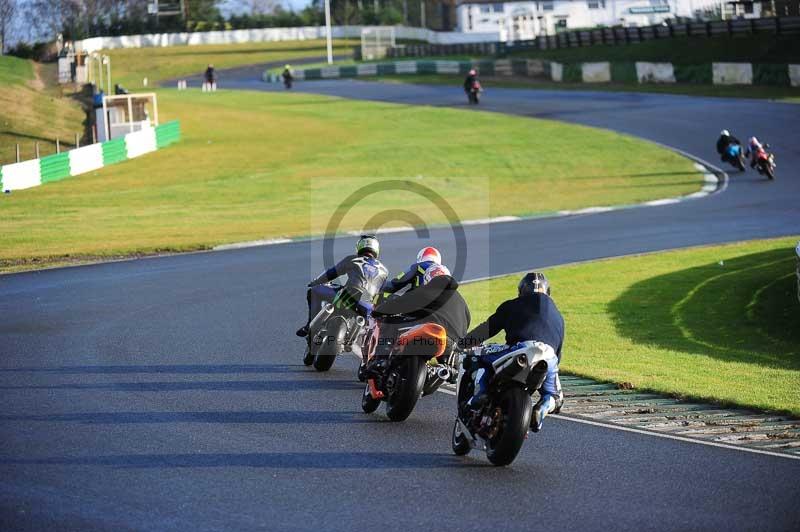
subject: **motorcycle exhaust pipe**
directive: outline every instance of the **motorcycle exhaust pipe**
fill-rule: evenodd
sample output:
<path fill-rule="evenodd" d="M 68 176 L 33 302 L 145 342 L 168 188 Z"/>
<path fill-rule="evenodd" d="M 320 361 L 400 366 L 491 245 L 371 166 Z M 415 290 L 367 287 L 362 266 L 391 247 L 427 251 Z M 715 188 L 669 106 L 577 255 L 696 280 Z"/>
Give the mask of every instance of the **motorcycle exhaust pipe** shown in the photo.
<path fill-rule="evenodd" d="M 322 309 L 318 313 L 312 320 L 309 326 L 309 331 L 316 331 L 321 324 L 328 319 L 328 318 L 332 313 L 334 309 L 334 305 L 327 303 L 323 303 Z"/>
<path fill-rule="evenodd" d="M 450 372 L 449 368 L 441 367 L 437 369 L 436 374 L 439 379 L 446 380 L 450 377 Z"/>
<path fill-rule="evenodd" d="M 356 339 L 360 331 L 364 329 L 366 322 L 365 318 L 359 315 L 355 319 L 356 326 L 352 331 L 348 331 L 348 334 L 345 346 L 344 347 L 345 351 L 352 352 L 353 348 L 352 344 Z"/>

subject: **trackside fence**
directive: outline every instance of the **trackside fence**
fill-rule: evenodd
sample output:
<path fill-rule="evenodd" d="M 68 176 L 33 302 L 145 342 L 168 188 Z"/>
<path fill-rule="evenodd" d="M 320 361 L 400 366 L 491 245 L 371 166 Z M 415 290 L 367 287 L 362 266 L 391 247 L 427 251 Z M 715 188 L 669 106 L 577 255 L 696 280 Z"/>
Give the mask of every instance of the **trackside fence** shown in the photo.
<path fill-rule="evenodd" d="M 800 35 L 800 16 L 678 23 L 638 27 L 610 27 L 560 32 L 554 35 L 540 37 L 530 40 L 499 42 L 484 42 L 472 44 L 417 44 L 401 46 L 389 49 L 388 54 L 391 58 L 440 56 L 457 55 L 493 55 L 504 57 L 515 52 L 596 46 L 601 45 L 628 45 L 647 41 L 669 39 L 679 37 L 711 37 L 745 35 L 749 34 Z"/>

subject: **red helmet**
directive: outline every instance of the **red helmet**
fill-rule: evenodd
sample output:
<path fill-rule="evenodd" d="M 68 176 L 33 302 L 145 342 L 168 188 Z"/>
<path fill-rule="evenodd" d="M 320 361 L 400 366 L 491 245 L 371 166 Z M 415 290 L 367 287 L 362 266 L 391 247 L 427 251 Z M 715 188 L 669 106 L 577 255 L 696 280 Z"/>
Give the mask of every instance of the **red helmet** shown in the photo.
<path fill-rule="evenodd" d="M 449 276 L 452 274 L 447 267 L 442 265 L 437 264 L 433 264 L 427 268 L 424 274 L 423 280 L 423 284 L 428 284 L 433 278 L 444 275 Z"/>
<path fill-rule="evenodd" d="M 418 263 L 426 262 L 430 261 L 440 265 L 442 261 L 440 252 L 434 247 L 426 247 L 421 249 L 418 253 L 417 258 Z"/>

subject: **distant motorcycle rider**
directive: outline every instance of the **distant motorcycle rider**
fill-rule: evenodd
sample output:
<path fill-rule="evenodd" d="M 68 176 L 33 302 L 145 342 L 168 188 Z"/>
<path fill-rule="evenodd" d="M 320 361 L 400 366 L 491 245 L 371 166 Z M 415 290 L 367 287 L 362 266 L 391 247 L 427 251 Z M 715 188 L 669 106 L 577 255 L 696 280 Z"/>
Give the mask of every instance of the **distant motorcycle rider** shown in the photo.
<path fill-rule="evenodd" d="M 437 248 L 433 247 L 424 247 L 418 252 L 416 260 L 407 270 L 396 277 L 387 281 L 382 288 L 382 292 L 386 295 L 395 293 L 406 287 L 412 290 L 422 285 L 424 276 L 427 269 L 433 265 L 442 265 L 442 260 L 441 255 Z"/>
<path fill-rule="evenodd" d="M 290 64 L 286 64 L 284 69 L 281 75 L 285 86 L 288 90 L 292 86 L 293 76 Z"/>
<path fill-rule="evenodd" d="M 307 293 L 308 309 L 308 322 L 296 332 L 297 336 L 304 337 L 308 335 L 310 322 L 319 311 L 324 301 L 332 302 L 336 308 L 346 308 L 367 317 L 371 314 L 375 297 L 388 276 L 388 271 L 378 259 L 380 248 L 379 242 L 374 235 L 362 235 L 356 245 L 356 254 L 347 256 L 308 284 L 309 289 Z M 347 283 L 338 291 L 325 283 L 333 280 L 342 275 L 347 275 Z"/>
<path fill-rule="evenodd" d="M 448 343 L 446 353 L 450 353 L 453 347 L 465 337 L 471 321 L 471 316 L 466 302 L 458 291 L 459 285 L 446 266 L 434 263 L 427 268 L 424 274 L 421 286 L 377 306 L 371 315 L 380 322 L 380 331 L 383 345 L 388 346 L 392 344 L 400 328 L 427 323 L 435 323 L 443 326 L 447 334 Z"/>
<path fill-rule="evenodd" d="M 538 432 L 541 428 L 545 417 L 549 414 L 558 412 L 563 404 L 563 394 L 558 373 L 565 332 L 564 319 L 550 295 L 550 283 L 542 272 L 530 272 L 523 277 L 518 286 L 518 297 L 502 303 L 488 319 L 466 335 L 464 346 L 469 347 L 481 344 L 502 330 L 506 333 L 505 344 L 510 347 L 520 342 L 529 341 L 541 342 L 555 353 L 548 364 L 547 375 L 539 391 L 540 399 L 535 405 L 531 423 L 532 430 Z M 488 383 L 492 373 L 491 360 L 484 360 L 483 367 L 477 371 L 474 396 L 470 399 L 470 405 L 475 408 L 485 401 Z M 489 355 L 495 359 L 504 354 L 508 350 Z"/>
<path fill-rule="evenodd" d="M 463 85 L 465 92 L 469 93 L 472 89 L 473 85 L 478 81 L 477 71 L 474 69 L 470 69 L 466 77 Z"/>
<path fill-rule="evenodd" d="M 760 150 L 764 150 L 765 146 L 754 136 L 749 138 L 745 153 L 745 156 L 750 158 L 750 167 L 755 168 L 757 161 L 757 155 Z"/>
<path fill-rule="evenodd" d="M 731 145 L 742 145 L 738 138 L 732 136 L 728 130 L 722 130 L 716 144 L 716 149 L 721 158 L 722 162 L 728 162 L 727 148 Z"/>

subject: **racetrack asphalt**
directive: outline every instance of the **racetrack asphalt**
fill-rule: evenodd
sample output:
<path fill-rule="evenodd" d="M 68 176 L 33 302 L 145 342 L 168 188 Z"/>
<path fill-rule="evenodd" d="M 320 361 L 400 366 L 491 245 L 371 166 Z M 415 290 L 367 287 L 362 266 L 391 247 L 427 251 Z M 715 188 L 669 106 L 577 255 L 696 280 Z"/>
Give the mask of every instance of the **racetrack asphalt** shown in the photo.
<path fill-rule="evenodd" d="M 423 398 L 409 420 L 398 425 L 360 411 L 360 385 L 354 378 L 355 360 L 342 356 L 328 375 L 301 366 L 302 343 L 292 332 L 303 320 L 305 283 L 321 266 L 315 244 L 301 243 L 174 256 L 0 276 L 0 529 L 309 530 L 465 528 L 596 530 L 797 530 L 800 526 L 800 461 L 716 448 L 551 419 L 540 434 L 531 434 L 517 460 L 508 468 L 492 468 L 479 451 L 460 459 L 449 451 L 455 399 L 442 393 Z M 465 279 L 610 256 L 702 244 L 800 233 L 799 150 L 794 142 L 800 107 L 759 101 L 657 95 L 488 89 L 482 109 L 582 123 L 634 134 L 711 159 L 717 132 L 725 126 L 741 138 L 754 133 L 770 142 L 778 155 L 778 179 L 771 184 L 753 172 L 733 174 L 726 192 L 674 205 L 467 227 L 470 256 Z M 452 87 L 321 81 L 296 84 L 296 90 L 414 104 L 464 106 L 462 93 Z M 383 235 L 386 262 L 394 272 L 403 267 L 420 245 L 413 232 Z M 447 228 L 431 230 L 431 239 L 443 242 L 445 258 L 456 253 Z M 274 90 L 272 86 L 244 78 L 228 86 Z"/>

